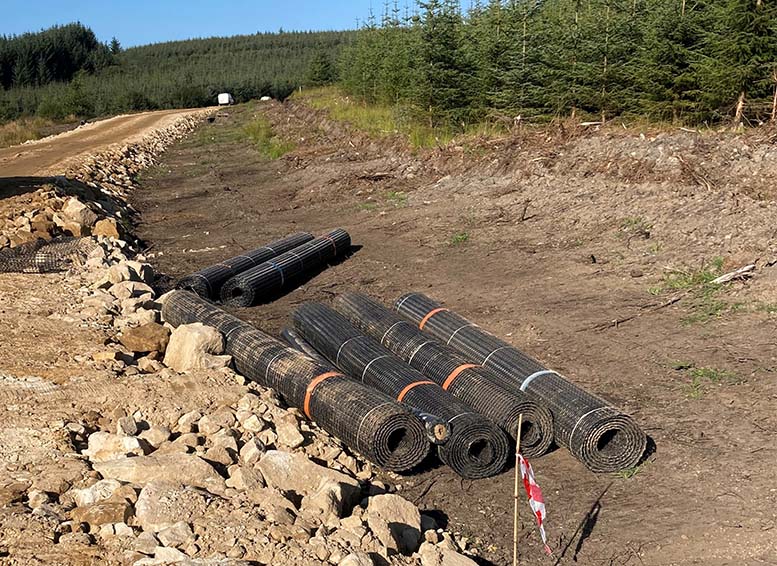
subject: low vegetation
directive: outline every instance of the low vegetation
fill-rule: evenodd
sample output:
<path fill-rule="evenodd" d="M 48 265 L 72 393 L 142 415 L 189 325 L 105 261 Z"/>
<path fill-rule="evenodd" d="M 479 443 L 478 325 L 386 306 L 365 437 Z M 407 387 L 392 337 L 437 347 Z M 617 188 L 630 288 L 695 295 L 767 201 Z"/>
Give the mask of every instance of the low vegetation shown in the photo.
<path fill-rule="evenodd" d="M 618 471 L 614 475 L 624 480 L 628 480 L 633 478 L 642 472 L 649 461 L 647 460 L 635 466 Z"/>
<path fill-rule="evenodd" d="M 691 313 L 682 320 L 685 324 L 705 323 L 721 316 L 727 312 L 734 312 L 739 310 L 744 306 L 740 303 L 731 303 L 722 299 L 720 295 L 726 286 L 713 282 L 723 274 L 723 259 L 718 257 L 696 269 L 691 268 L 673 270 L 666 274 L 660 284 L 649 289 L 650 294 L 659 295 L 669 292 L 684 292 L 690 295 Z"/>
<path fill-rule="evenodd" d="M 276 135 L 268 119 L 262 116 L 258 116 L 243 127 L 243 132 L 248 138 L 257 148 L 261 154 L 269 159 L 277 159 L 294 149 L 294 144 Z"/>
<path fill-rule="evenodd" d="M 464 244 L 469 241 L 470 235 L 466 232 L 461 232 L 452 236 L 450 242 L 451 246 L 459 246 Z"/>
<path fill-rule="evenodd" d="M 13 121 L 4 124 L 0 124 L 0 148 L 16 145 L 26 141 L 39 139 L 46 136 L 53 129 L 55 125 L 52 121 L 37 117 L 35 118 L 26 118 Z"/>
<path fill-rule="evenodd" d="M 732 372 L 716 368 L 704 367 L 697 368 L 693 367 L 687 370 L 691 378 L 688 396 L 693 399 L 697 399 L 703 396 L 705 387 L 710 384 L 720 384 L 724 383 L 733 384 L 739 381 L 738 377 Z"/>

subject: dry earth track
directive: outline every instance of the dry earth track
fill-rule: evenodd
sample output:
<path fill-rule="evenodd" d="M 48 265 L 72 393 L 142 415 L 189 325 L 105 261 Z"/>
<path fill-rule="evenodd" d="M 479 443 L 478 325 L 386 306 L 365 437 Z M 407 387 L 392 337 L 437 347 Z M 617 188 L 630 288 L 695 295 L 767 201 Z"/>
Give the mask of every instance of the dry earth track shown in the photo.
<path fill-rule="evenodd" d="M 190 113 L 190 110 L 164 110 L 160 111 L 118 116 L 90 123 L 65 133 L 26 144 L 0 149 L 0 177 L 25 177 L 61 174 L 80 157 L 102 151 L 113 145 L 132 143 L 151 131 L 165 127 L 181 116 Z"/>

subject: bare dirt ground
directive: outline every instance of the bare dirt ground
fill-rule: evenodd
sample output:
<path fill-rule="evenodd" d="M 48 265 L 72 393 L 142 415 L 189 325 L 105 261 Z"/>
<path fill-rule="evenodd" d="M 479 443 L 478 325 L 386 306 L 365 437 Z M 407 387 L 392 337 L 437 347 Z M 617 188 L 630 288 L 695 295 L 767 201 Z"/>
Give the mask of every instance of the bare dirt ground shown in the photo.
<path fill-rule="evenodd" d="M 492 142 L 412 154 L 398 140 L 371 140 L 296 102 L 264 108 L 278 131 L 297 142 L 297 149 L 278 161 L 267 161 L 234 134 L 258 108 L 240 106 L 167 153 L 159 166 L 145 176 L 132 204 L 140 211 L 138 232 L 148 245 L 157 268 L 172 279 L 296 229 L 318 232 L 338 225 L 348 229 L 359 252 L 273 303 L 237 313 L 274 333 L 288 323 L 290 310 L 303 301 L 327 300 L 340 291 L 362 291 L 389 302 L 405 291 L 423 290 L 631 413 L 654 440 L 655 450 L 639 468 L 622 475 L 593 475 L 562 449 L 534 462 L 538 479 L 545 492 L 554 559 L 544 558 L 527 507 L 522 507 L 521 564 L 712 565 L 777 563 L 775 463 L 777 345 L 774 339 L 777 286 L 775 211 L 777 146 L 768 132 L 741 136 L 676 132 L 527 132 Z M 502 565 L 511 562 L 512 471 L 490 480 L 467 482 L 441 466 L 404 478 L 402 493 L 469 538 L 481 551 L 484 564 Z M 676 280 L 708 272 L 716 257 L 720 273 L 758 260 L 755 278 L 706 293 Z M 688 293 L 669 305 L 676 291 Z M 615 326 L 608 322 L 636 316 Z"/>
<path fill-rule="evenodd" d="M 74 130 L 27 144 L 0 149 L 0 177 L 14 177 L 61 174 L 81 156 L 101 151 L 112 145 L 122 143 L 132 143 L 150 131 L 163 127 L 189 111 L 183 110 L 165 110 L 160 111 L 118 116 L 104 120 L 89 123 Z"/>

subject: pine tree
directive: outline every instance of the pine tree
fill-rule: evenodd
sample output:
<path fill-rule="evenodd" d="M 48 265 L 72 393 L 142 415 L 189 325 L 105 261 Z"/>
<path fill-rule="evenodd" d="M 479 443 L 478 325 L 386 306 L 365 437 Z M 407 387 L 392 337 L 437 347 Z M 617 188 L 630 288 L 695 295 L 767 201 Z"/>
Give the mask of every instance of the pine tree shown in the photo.
<path fill-rule="evenodd" d="M 460 126 L 466 123 L 471 115 L 473 68 L 463 45 L 463 25 L 459 5 L 456 0 L 430 0 L 419 4 L 423 10 L 420 25 L 420 78 L 414 94 L 413 99 L 423 111 L 430 125 L 450 125 Z"/>
<path fill-rule="evenodd" d="M 715 16 L 717 25 L 709 43 L 708 56 L 700 66 L 707 88 L 707 95 L 713 106 L 724 108 L 734 108 L 734 121 L 740 125 L 745 117 L 748 101 L 768 97 L 772 90 L 774 65 L 777 60 L 777 8 L 772 0 L 726 0 L 722 6 L 716 7 Z"/>
<path fill-rule="evenodd" d="M 494 67 L 491 72 L 496 77 L 494 81 L 494 90 L 490 98 L 494 107 L 509 110 L 514 114 L 535 114 L 542 111 L 545 104 L 542 63 L 541 58 L 543 52 L 547 47 L 547 36 L 544 23 L 540 16 L 541 6 L 536 0 L 513 0 L 500 11 L 503 15 L 499 25 L 502 37 L 501 41 L 495 45 L 497 51 L 493 57 Z"/>
<path fill-rule="evenodd" d="M 117 55 L 122 51 L 120 43 L 116 37 L 111 38 L 110 46 L 110 50 L 111 54 L 116 55 Z"/>
<path fill-rule="evenodd" d="M 319 52 L 312 59 L 307 72 L 306 82 L 308 86 L 315 87 L 332 84 L 336 79 L 336 73 L 335 68 L 329 55 L 323 52 Z"/>

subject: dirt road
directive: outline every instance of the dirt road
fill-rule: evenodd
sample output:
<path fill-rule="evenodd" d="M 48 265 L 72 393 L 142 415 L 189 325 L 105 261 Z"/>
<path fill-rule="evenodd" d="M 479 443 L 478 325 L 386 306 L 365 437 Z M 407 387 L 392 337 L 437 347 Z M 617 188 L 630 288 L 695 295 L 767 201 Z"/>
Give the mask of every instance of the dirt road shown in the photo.
<path fill-rule="evenodd" d="M 81 127 L 56 136 L 31 143 L 0 149 L 0 177 L 13 177 L 54 175 L 61 174 L 81 156 L 98 152 L 112 145 L 128 143 L 135 141 L 152 130 L 165 127 L 180 116 L 191 112 L 191 110 L 164 110 L 115 117 L 87 124 Z"/>

